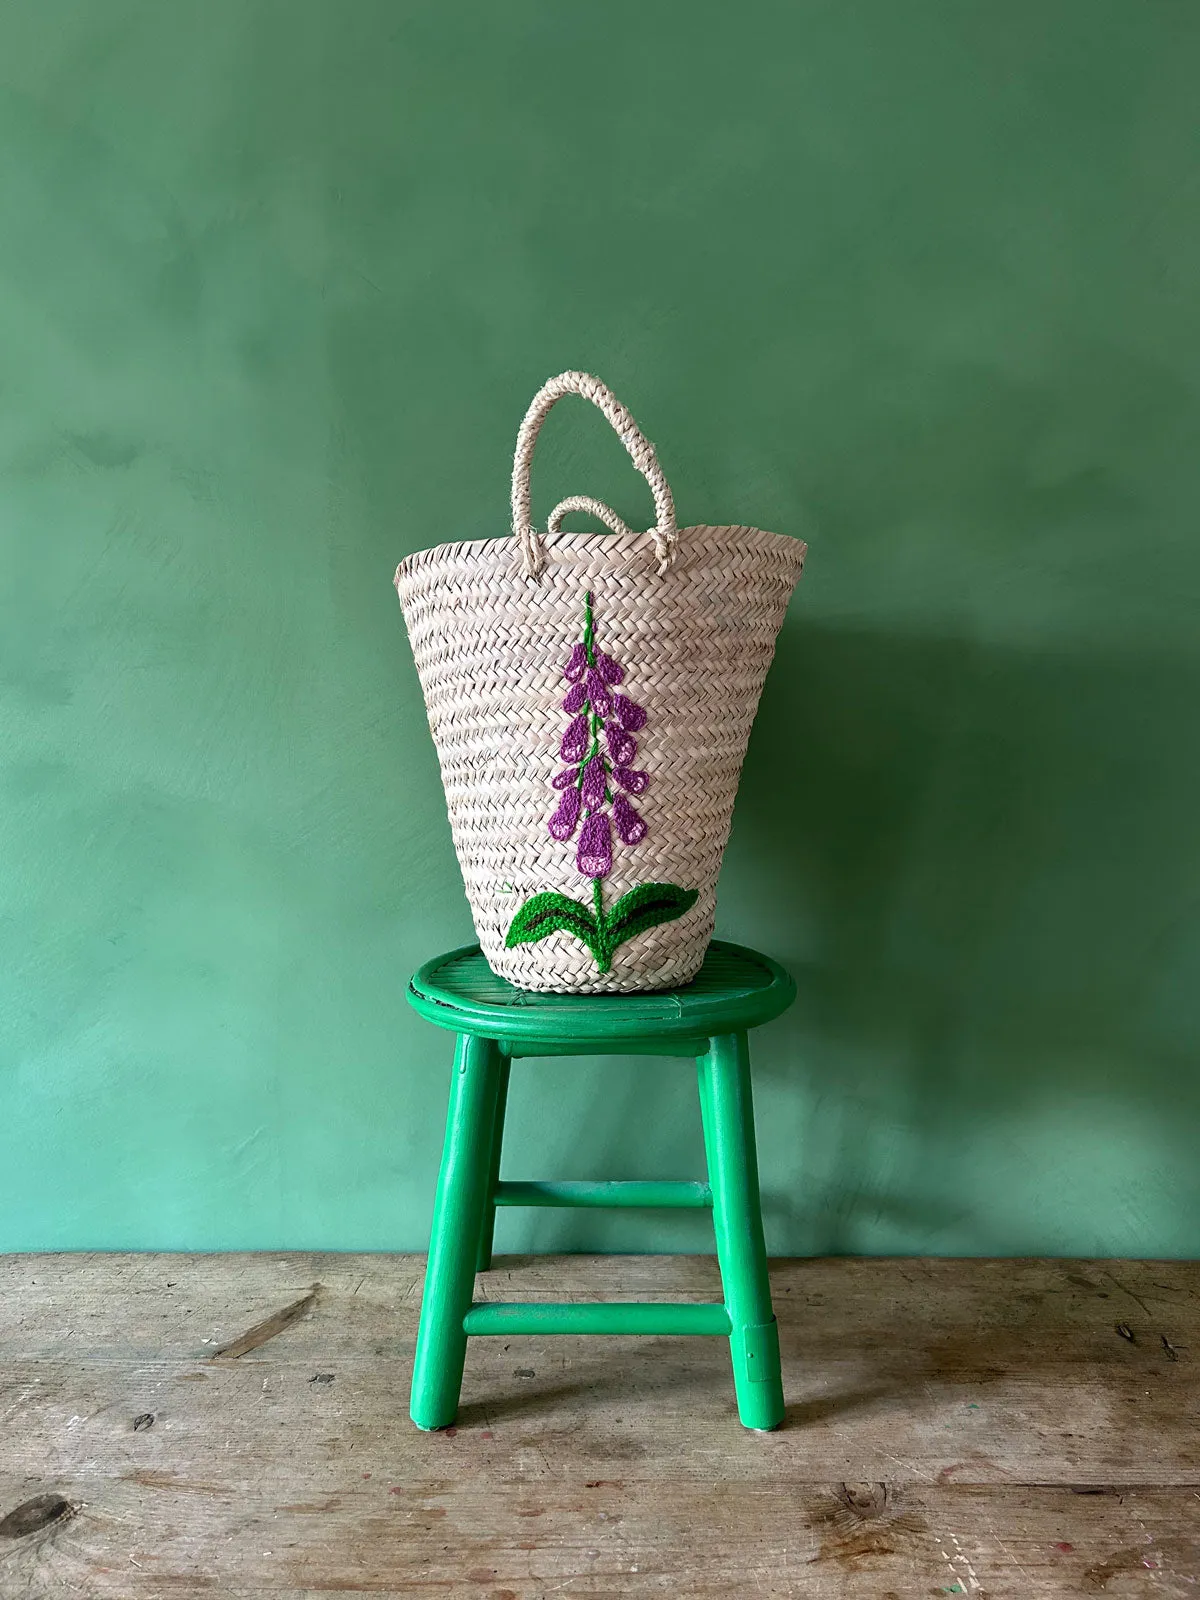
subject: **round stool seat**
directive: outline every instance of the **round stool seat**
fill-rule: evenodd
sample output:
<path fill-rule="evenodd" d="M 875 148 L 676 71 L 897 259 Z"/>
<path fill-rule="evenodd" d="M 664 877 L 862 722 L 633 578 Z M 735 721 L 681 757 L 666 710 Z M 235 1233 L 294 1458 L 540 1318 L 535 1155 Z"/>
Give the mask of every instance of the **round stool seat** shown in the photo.
<path fill-rule="evenodd" d="M 528 1044 L 540 1041 L 587 1040 L 598 1045 L 644 1039 L 672 1040 L 723 1035 L 749 1029 L 778 1017 L 795 1000 L 795 983 L 782 967 L 764 955 L 733 943 L 713 940 L 700 971 L 690 983 L 676 989 L 632 994 L 559 994 L 520 990 L 492 972 L 477 945 L 454 950 L 422 966 L 410 982 L 408 1000 L 424 1019 L 451 1031 Z"/>

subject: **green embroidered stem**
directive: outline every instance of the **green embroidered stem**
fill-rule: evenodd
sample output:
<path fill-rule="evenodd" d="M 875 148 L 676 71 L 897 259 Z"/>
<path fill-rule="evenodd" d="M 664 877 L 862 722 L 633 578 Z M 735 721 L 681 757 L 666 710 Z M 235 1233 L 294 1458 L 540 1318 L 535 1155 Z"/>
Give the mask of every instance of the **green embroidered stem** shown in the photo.
<path fill-rule="evenodd" d="M 593 879 L 593 892 L 594 912 L 596 925 L 602 941 L 605 937 L 605 921 L 602 902 L 602 888 L 603 880 L 598 877 Z"/>
<path fill-rule="evenodd" d="M 589 763 L 600 754 L 600 738 L 605 725 L 604 720 L 588 705 L 592 745 L 579 767 L 575 786 L 582 789 L 583 775 Z M 592 591 L 587 591 L 585 598 L 585 631 L 583 641 L 588 668 L 595 668 L 593 600 Z M 612 789 L 606 782 L 605 803 L 611 805 L 613 797 Z M 606 764 L 605 772 L 607 777 L 608 769 Z"/>
<path fill-rule="evenodd" d="M 595 758 L 600 752 L 600 732 L 604 725 L 602 720 L 591 712 L 591 722 L 592 744 L 587 754 L 580 765 L 575 787 L 582 788 L 583 774 L 591 760 Z M 605 803 L 611 803 L 611 793 L 606 785 Z"/>
<path fill-rule="evenodd" d="M 592 745 L 579 766 L 575 787 L 582 788 L 583 775 L 589 763 L 600 754 L 600 737 L 605 725 L 604 720 L 588 705 Z M 595 667 L 593 596 L 591 591 L 587 591 L 585 598 L 585 631 L 583 641 L 588 669 Z M 606 782 L 605 803 L 610 805 L 613 797 L 611 789 Z"/>

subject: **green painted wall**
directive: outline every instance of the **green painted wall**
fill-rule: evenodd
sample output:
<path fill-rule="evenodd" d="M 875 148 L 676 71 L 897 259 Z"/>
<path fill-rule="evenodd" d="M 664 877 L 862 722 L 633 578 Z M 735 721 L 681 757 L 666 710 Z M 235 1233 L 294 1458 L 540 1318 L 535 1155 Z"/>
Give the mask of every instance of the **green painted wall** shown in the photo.
<path fill-rule="evenodd" d="M 0 1247 L 422 1247 L 439 1145 L 449 1052 L 402 1000 L 411 968 L 471 934 L 414 673 L 389 577 L 398 556 L 440 540 L 504 532 L 512 435 L 537 384 L 566 365 L 595 369 L 635 408 L 673 479 L 682 520 L 744 520 L 811 538 L 810 566 L 788 618 L 753 742 L 722 888 L 720 932 L 771 949 L 798 974 L 801 1002 L 756 1048 L 770 1245 L 784 1251 L 1197 1253 L 1200 1249 L 1200 636 L 1199 12 L 1181 0 L 857 0 L 857 4 L 385 0 L 7 0 L 0 12 L 0 861 Z M 701 1146 L 686 1064 L 530 1063 L 513 1087 L 512 1175 L 687 1175 Z M 581 405 L 555 411 L 534 478 L 541 516 L 562 492 L 596 491 L 645 525 L 649 498 L 597 417 Z M 701 1248 L 701 1220 L 504 1215 L 503 1247 Z"/>

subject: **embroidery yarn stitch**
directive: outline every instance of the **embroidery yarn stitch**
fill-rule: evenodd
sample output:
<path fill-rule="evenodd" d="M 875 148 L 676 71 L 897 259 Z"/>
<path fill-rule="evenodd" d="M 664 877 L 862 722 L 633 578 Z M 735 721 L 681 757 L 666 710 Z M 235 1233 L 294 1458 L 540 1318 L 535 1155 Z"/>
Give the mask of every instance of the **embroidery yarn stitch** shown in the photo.
<path fill-rule="evenodd" d="M 627 696 L 610 692 L 625 680 L 625 670 L 611 655 L 596 649 L 592 591 L 586 593 L 584 639 L 572 648 L 562 674 L 570 686 L 562 704 L 571 719 L 563 735 L 559 752 L 566 765 L 551 782 L 561 797 L 547 824 L 551 837 L 563 843 L 573 838 L 582 818 L 576 853 L 576 867 L 593 885 L 593 908 L 556 891 L 539 892 L 524 903 L 513 918 L 505 940 L 506 948 L 537 941 L 557 931 L 568 932 L 586 945 L 602 974 L 610 971 L 613 954 L 622 943 L 659 924 L 679 918 L 695 904 L 698 891 L 671 884 L 643 884 L 623 895 L 607 914 L 603 905 L 603 883 L 612 871 L 614 830 L 622 846 L 635 847 L 648 835 L 647 823 L 627 797 L 644 793 L 650 781 L 647 772 L 632 769 L 638 746 L 631 734 L 646 726 L 647 711 Z"/>

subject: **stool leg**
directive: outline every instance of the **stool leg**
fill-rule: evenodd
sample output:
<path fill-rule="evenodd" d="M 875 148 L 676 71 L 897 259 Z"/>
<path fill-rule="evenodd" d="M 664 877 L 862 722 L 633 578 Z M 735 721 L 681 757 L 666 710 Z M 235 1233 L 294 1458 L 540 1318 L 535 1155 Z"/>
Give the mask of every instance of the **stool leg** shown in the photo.
<path fill-rule="evenodd" d="M 772 1308 L 760 1203 L 748 1045 L 745 1032 L 712 1038 L 708 1055 L 698 1061 L 717 1250 L 727 1308 L 732 1322 L 730 1344 L 739 1416 L 746 1428 L 771 1430 L 783 1420 L 784 1410 L 777 1327 Z"/>
<path fill-rule="evenodd" d="M 707 1078 L 704 1069 L 704 1058 L 698 1058 L 698 1086 L 706 1169 L 710 1176 L 710 1180 L 716 1164 L 711 1135 L 712 1117 L 709 1108 L 709 1099 Z"/>
<path fill-rule="evenodd" d="M 472 1302 L 475 1266 L 491 1162 L 496 1106 L 503 1059 L 495 1041 L 459 1034 L 455 1058 L 443 1156 L 437 1185 L 412 1384 L 410 1415 L 417 1426 L 428 1431 L 449 1425 L 457 1412 L 467 1343 L 462 1321 Z"/>
<path fill-rule="evenodd" d="M 496 1211 L 494 1196 L 499 1179 L 505 1116 L 511 1066 L 511 1058 L 502 1057 L 492 1138 L 491 1160 L 476 1265 L 478 1273 L 491 1269 Z"/>

